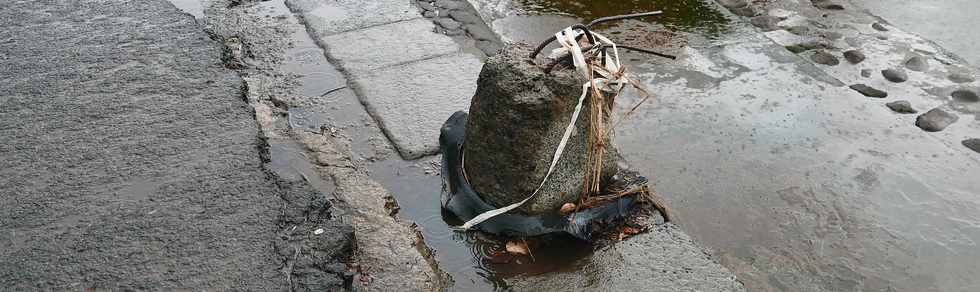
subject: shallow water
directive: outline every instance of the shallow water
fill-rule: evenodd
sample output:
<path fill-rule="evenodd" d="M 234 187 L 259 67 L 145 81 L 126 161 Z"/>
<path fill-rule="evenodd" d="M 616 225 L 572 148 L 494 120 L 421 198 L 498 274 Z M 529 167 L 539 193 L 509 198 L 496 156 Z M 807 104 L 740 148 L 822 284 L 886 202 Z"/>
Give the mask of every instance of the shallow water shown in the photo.
<path fill-rule="evenodd" d="M 682 26 L 693 21 L 669 23 L 663 18 L 604 28 L 615 40 L 629 43 L 646 34 L 676 29 L 676 37 L 666 42 L 644 44 L 680 55 L 676 62 L 634 53 L 623 54 L 634 73 L 656 96 L 617 128 L 616 144 L 635 170 L 655 181 L 658 193 L 669 200 L 683 229 L 715 252 L 718 259 L 744 282 L 750 291 L 977 291 L 980 253 L 980 180 L 976 179 L 980 158 L 957 142 L 978 132 L 974 116 L 961 117 L 961 122 L 941 133 L 926 134 L 912 124 L 912 119 L 889 112 L 881 102 L 857 97 L 840 82 L 768 40 L 746 24 L 719 20 L 722 26 Z M 564 2 L 523 1 L 530 6 L 515 8 L 546 13 L 509 15 L 494 21 L 494 28 L 507 39 L 531 42 L 569 24 L 596 17 L 596 10 L 613 14 L 639 11 L 627 2 Z M 916 105 L 938 105 L 948 101 L 916 94 L 903 94 Z M 638 101 L 633 93 L 618 98 L 622 110 Z"/>
<path fill-rule="evenodd" d="M 655 7 L 656 1 L 525 1 L 511 13 L 493 21 L 494 28 L 510 40 L 537 41 L 570 24 L 606 15 L 663 9 L 669 12 L 662 18 L 628 22 L 603 28 L 616 41 L 635 42 L 682 56 L 676 62 L 628 52 L 623 57 L 657 97 L 618 127 L 616 142 L 635 170 L 655 181 L 659 193 L 671 203 L 683 229 L 712 250 L 753 291 L 976 291 L 980 286 L 977 281 L 980 233 L 980 182 L 970 175 L 980 169 L 980 160 L 942 142 L 951 136 L 965 136 L 976 127 L 952 127 L 943 133 L 927 135 L 897 116 L 861 99 L 782 48 L 768 46 L 769 40 L 727 19 L 713 4 L 694 1 L 664 1 L 664 7 Z M 452 290 L 505 290 L 507 277 L 572 268 L 592 251 L 588 245 L 543 250 L 535 258 L 501 259 L 502 243 L 491 237 L 451 231 L 438 203 L 442 185 L 435 156 L 407 162 L 394 154 L 376 156 L 378 130 L 354 95 L 341 90 L 326 96 L 326 112 L 296 110 L 295 115 L 342 125 L 352 137 L 352 149 L 374 178 L 395 194 L 401 208 L 399 215 L 418 224 L 441 265 L 456 280 Z M 346 83 L 307 36 L 300 31 L 285 70 L 304 75 L 301 79 L 308 94 L 329 91 Z M 645 38 L 652 34 L 678 30 L 674 38 Z M 623 95 L 620 106 L 637 102 L 635 95 Z M 281 0 L 262 3 L 281 9 Z"/>

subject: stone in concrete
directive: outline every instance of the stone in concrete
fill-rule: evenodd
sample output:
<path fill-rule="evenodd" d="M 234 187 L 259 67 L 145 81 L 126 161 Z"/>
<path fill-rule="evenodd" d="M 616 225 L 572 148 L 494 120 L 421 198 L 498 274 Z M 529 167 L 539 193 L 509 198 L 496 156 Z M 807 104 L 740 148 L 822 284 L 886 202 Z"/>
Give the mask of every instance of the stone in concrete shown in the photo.
<path fill-rule="evenodd" d="M 850 89 L 857 91 L 862 94 L 868 97 L 883 98 L 887 97 L 887 92 L 874 88 L 864 84 L 855 84 L 848 87 L 852 88 Z"/>
<path fill-rule="evenodd" d="M 819 50 L 810 55 L 810 60 L 816 63 L 831 66 L 835 66 L 841 63 L 840 62 L 839 59 L 835 56 L 823 50 Z"/>
<path fill-rule="evenodd" d="M 454 53 L 459 49 L 456 44 L 450 37 L 432 32 L 436 26 L 429 20 L 421 18 L 394 23 L 322 37 L 321 39 L 329 55 L 338 61 L 342 68 L 355 75 L 362 74 L 378 69 L 398 64 Z"/>
<path fill-rule="evenodd" d="M 380 123 L 386 135 L 395 145 L 402 157 L 412 159 L 437 152 L 439 131 L 443 121 L 455 111 L 465 110 L 476 89 L 476 83 L 482 62 L 477 58 L 467 54 L 454 54 L 371 71 L 356 75 L 353 80 L 368 110 Z"/>
<path fill-rule="evenodd" d="M 829 0 L 812 0 L 812 5 L 816 7 L 821 9 L 832 10 L 844 10 L 844 7 L 840 4 L 833 2 Z"/>
<path fill-rule="evenodd" d="M 777 23 L 781 22 L 778 17 L 766 15 L 761 15 L 759 16 L 755 16 L 750 19 L 751 24 L 765 31 L 770 31 L 778 29 Z"/>
<path fill-rule="evenodd" d="M 351 0 L 333 0 L 329 1 L 311 0 L 285 0 L 292 10 L 302 15 L 308 27 L 321 37 L 347 31 L 416 18 L 420 16 L 417 8 L 412 5 L 410 1 L 398 0 L 375 0 L 371 1 Z"/>
<path fill-rule="evenodd" d="M 439 18 L 435 20 L 436 24 L 437 24 L 441 27 L 448 30 L 456 30 L 460 28 L 461 27 L 460 23 L 454 20 L 447 18 Z"/>
<path fill-rule="evenodd" d="M 470 24 L 477 23 L 481 23 L 484 21 L 479 16 L 475 14 L 468 11 L 460 10 L 452 10 L 454 11 L 449 11 L 448 15 L 453 19 L 459 22 Z"/>
<path fill-rule="evenodd" d="M 804 36 L 810 34 L 811 30 L 810 27 L 801 25 L 797 25 L 795 26 L 787 27 L 786 30 L 791 33 L 797 35 Z"/>
<path fill-rule="evenodd" d="M 976 80 L 970 73 L 960 72 L 955 72 L 948 75 L 948 79 L 953 82 L 956 83 L 967 83 L 972 82 Z"/>
<path fill-rule="evenodd" d="M 924 72 L 929 70 L 929 64 L 927 59 L 922 56 L 916 55 L 911 57 L 904 62 L 905 67 L 911 70 L 915 71 Z"/>
<path fill-rule="evenodd" d="M 872 76 L 873 70 L 869 69 L 862 69 L 860 72 L 860 74 L 861 76 L 867 78 Z"/>
<path fill-rule="evenodd" d="M 906 100 L 897 101 L 886 103 L 886 106 L 895 112 L 905 114 L 913 114 L 919 112 L 912 107 L 910 102 Z"/>
<path fill-rule="evenodd" d="M 972 139 L 967 139 L 962 141 L 962 144 L 969 149 L 974 151 L 978 153 L 980 153 L 980 138 L 970 138 Z"/>
<path fill-rule="evenodd" d="M 951 95 L 954 101 L 965 103 L 973 103 L 980 102 L 980 95 L 976 89 L 968 88 L 962 88 L 964 89 L 959 89 L 952 92 Z"/>
<path fill-rule="evenodd" d="M 876 22 L 871 25 L 871 27 L 876 30 L 884 32 L 889 31 L 884 25 L 878 22 Z"/>
<path fill-rule="evenodd" d="M 724 267 L 707 256 L 709 252 L 700 246 L 673 224 L 669 223 L 651 227 L 650 231 L 598 249 L 580 268 L 574 271 L 562 271 L 539 275 L 526 276 L 507 281 L 515 291 L 718 291 L 745 291 L 743 285 Z"/>
<path fill-rule="evenodd" d="M 904 82 L 908 80 L 908 74 L 902 69 L 899 68 L 895 69 L 887 69 L 880 71 L 885 79 L 892 82 L 899 83 Z"/>
<path fill-rule="evenodd" d="M 517 202 L 529 195 L 539 186 L 547 171 L 581 93 L 584 80 L 573 70 L 562 70 L 546 75 L 540 67 L 529 64 L 526 57 L 532 48 L 518 43 L 505 48 L 500 55 L 489 58 L 480 74 L 479 86 L 470 106 L 465 143 L 465 168 L 474 191 L 491 204 L 501 207 Z M 575 129 L 553 173 L 536 198 L 520 210 L 529 213 L 556 212 L 564 203 L 577 201 L 583 188 L 583 180 L 587 173 L 587 139 L 590 126 L 590 112 L 586 109 L 578 118 Z M 603 160 L 603 174 L 610 176 L 616 172 L 617 156 L 611 146 Z M 587 97 L 583 107 L 588 110 L 591 99 Z"/>
<path fill-rule="evenodd" d="M 866 59 L 866 56 L 859 50 L 855 49 L 853 50 L 849 50 L 844 52 L 843 55 L 846 60 L 852 64 L 856 64 L 860 63 Z"/>
<path fill-rule="evenodd" d="M 934 108 L 926 113 L 919 116 L 914 124 L 926 132 L 936 132 L 941 131 L 958 120 L 958 116 L 955 115 L 938 108 Z"/>

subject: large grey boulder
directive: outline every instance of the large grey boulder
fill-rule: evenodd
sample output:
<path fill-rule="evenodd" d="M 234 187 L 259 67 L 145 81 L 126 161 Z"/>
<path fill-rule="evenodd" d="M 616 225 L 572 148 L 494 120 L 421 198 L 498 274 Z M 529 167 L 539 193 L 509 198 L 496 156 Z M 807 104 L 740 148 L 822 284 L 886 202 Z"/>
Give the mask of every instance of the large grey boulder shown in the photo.
<path fill-rule="evenodd" d="M 543 68 L 530 63 L 527 57 L 531 50 L 527 44 L 510 44 L 498 54 L 488 59 L 479 75 L 477 91 L 471 103 L 464 147 L 465 170 L 473 189 L 487 202 L 500 207 L 520 201 L 535 190 L 545 175 L 581 93 L 584 81 L 573 69 L 555 70 L 547 75 Z M 537 197 L 519 210 L 533 215 L 558 210 L 563 203 L 577 201 L 583 188 L 583 179 L 587 172 L 587 138 L 590 125 L 589 101 L 587 97 L 574 131 L 554 172 Z M 604 158 L 603 177 L 610 177 L 616 170 L 618 153 L 610 145 Z"/>

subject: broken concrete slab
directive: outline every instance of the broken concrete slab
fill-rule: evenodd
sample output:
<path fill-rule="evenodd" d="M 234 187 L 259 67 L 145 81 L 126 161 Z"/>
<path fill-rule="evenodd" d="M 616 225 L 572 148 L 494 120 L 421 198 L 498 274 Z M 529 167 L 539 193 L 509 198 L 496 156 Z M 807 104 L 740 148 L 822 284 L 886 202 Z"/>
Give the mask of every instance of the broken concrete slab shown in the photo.
<path fill-rule="evenodd" d="M 354 82 L 368 111 L 379 121 L 386 134 L 404 158 L 413 159 L 435 153 L 438 149 L 439 130 L 443 121 L 455 111 L 465 110 L 476 89 L 476 82 L 482 64 L 479 59 L 471 55 L 459 53 L 386 68 L 355 75 Z"/>
<path fill-rule="evenodd" d="M 301 14 L 306 23 L 317 35 L 324 36 L 389 23 L 422 17 L 410 1 L 398 0 L 381 0 L 371 1 L 349 0 L 333 0 L 329 1 L 315 0 L 287 0 L 287 5 L 293 10 Z"/>
<path fill-rule="evenodd" d="M 668 223 L 651 227 L 650 231 L 597 250 L 583 267 L 574 271 L 559 272 L 530 276 L 509 280 L 508 284 L 516 291 L 744 291 L 745 289 L 732 273 L 708 256 L 709 252 L 698 245 L 686 234 L 673 224 Z"/>
<path fill-rule="evenodd" d="M 347 71 L 355 75 L 382 68 L 399 64 L 453 53 L 459 50 L 457 45 L 450 37 L 433 32 L 435 27 L 431 21 L 422 18 L 372 27 L 364 29 L 326 36 L 320 38 L 329 55 L 337 61 Z"/>

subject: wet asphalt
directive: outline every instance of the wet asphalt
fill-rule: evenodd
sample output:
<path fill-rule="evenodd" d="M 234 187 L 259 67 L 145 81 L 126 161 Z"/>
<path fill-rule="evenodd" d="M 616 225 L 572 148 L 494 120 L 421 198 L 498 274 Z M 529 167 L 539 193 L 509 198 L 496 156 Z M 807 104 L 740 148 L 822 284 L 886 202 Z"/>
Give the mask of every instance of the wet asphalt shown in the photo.
<path fill-rule="evenodd" d="M 0 285 L 9 290 L 252 290 L 273 291 L 287 288 L 286 277 L 278 271 L 282 262 L 272 249 L 280 213 L 279 190 L 262 166 L 255 119 L 243 99 L 241 78 L 222 64 L 222 46 L 208 37 L 193 18 L 164 1 L 73 1 L 57 3 L 33 1 L 6 2 L 0 12 L 0 133 L 0 207 Z"/>

